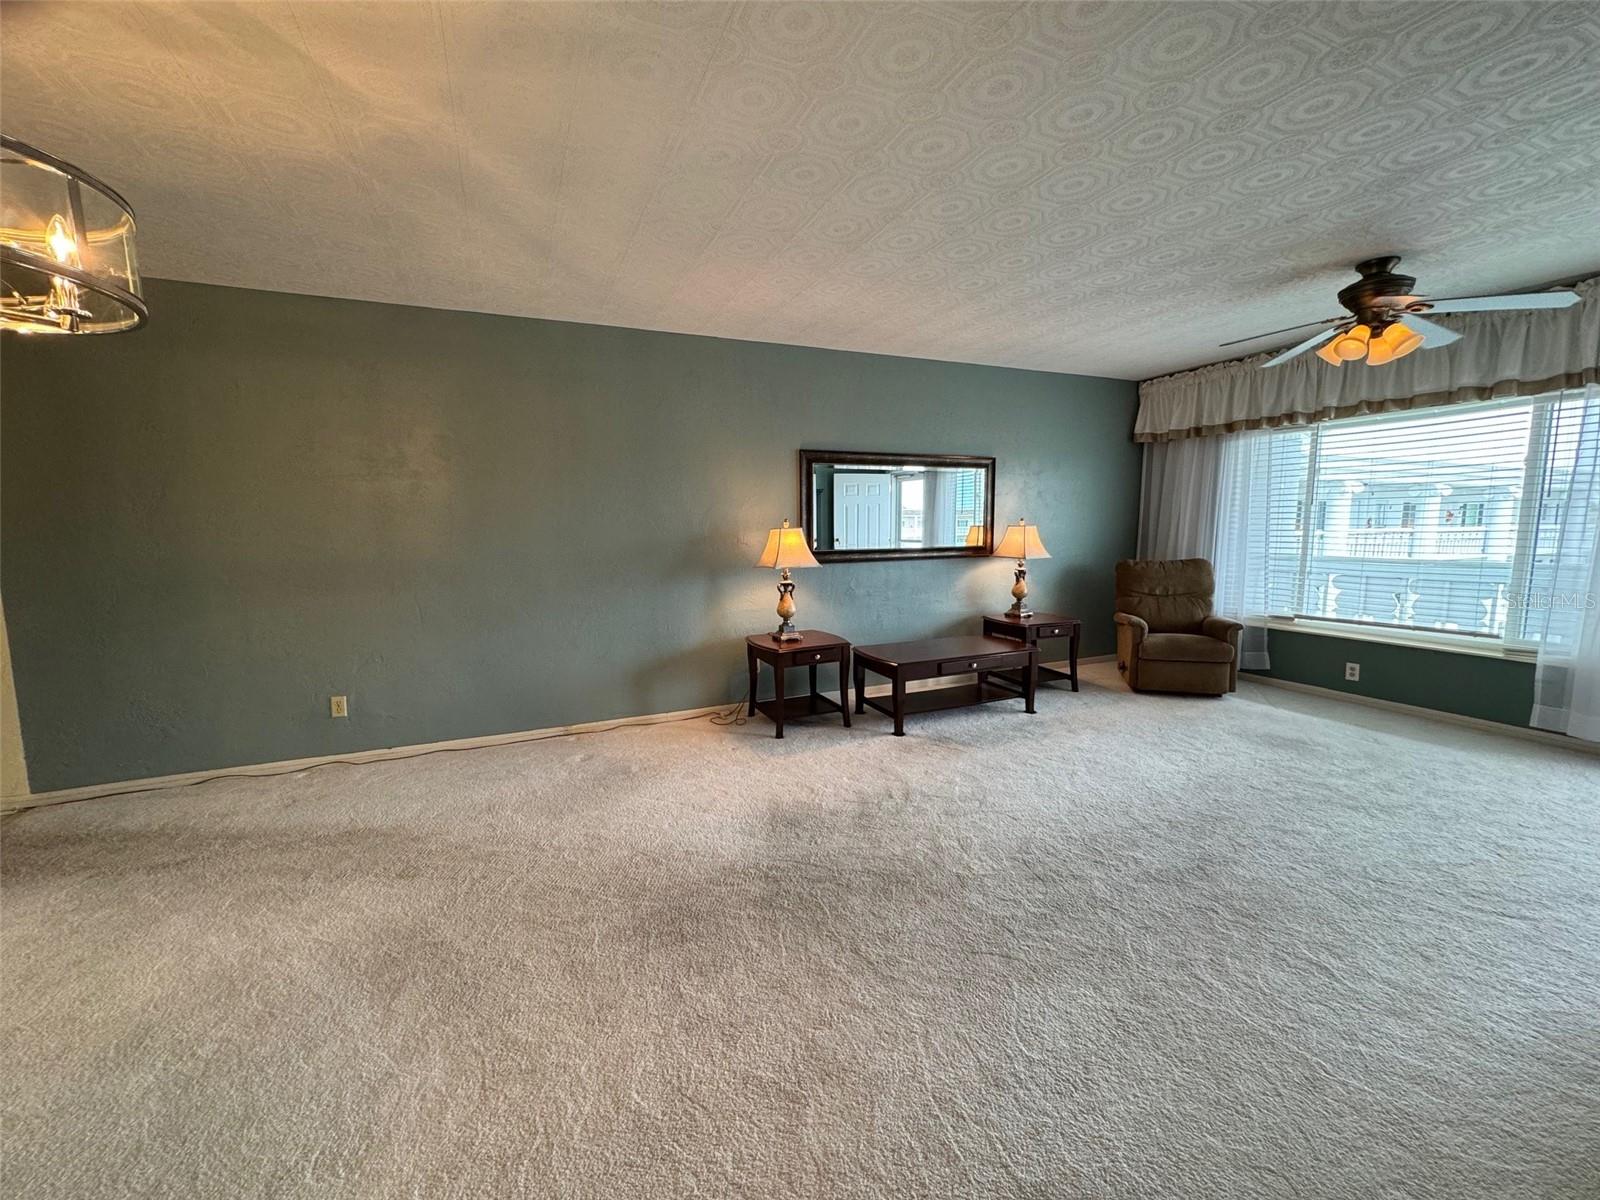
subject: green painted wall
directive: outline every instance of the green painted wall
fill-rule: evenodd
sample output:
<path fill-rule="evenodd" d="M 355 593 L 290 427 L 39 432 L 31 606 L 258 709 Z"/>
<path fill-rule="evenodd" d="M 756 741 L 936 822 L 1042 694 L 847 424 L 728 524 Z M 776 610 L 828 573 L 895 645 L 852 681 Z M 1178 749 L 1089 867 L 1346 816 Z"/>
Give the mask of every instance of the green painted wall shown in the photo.
<path fill-rule="evenodd" d="M 773 577 L 751 567 L 769 527 L 796 512 L 798 447 L 994 454 L 999 517 L 1038 520 L 1054 556 L 1030 572 L 1038 603 L 1085 617 L 1085 654 L 1111 650 L 1111 565 L 1134 550 L 1140 451 L 1130 440 L 1136 387 L 1128 382 L 151 281 L 152 324 L 137 334 L 85 339 L 6 339 L 3 348 L 3 584 L 23 738 L 34 790 L 680 709 L 722 701 L 743 693 L 743 635 L 775 624 Z M 831 566 L 798 574 L 801 624 L 871 641 L 976 630 L 978 614 L 1009 602 L 1006 562 L 959 560 Z M 350 719 L 327 717 L 332 693 L 350 695 Z"/>
<path fill-rule="evenodd" d="M 1272 629 L 1269 633 L 1270 670 L 1260 674 L 1354 694 L 1526 727 L 1533 705 L 1534 665 L 1524 662 Z M 1361 681 L 1348 683 L 1343 677 L 1346 662 L 1360 663 Z"/>

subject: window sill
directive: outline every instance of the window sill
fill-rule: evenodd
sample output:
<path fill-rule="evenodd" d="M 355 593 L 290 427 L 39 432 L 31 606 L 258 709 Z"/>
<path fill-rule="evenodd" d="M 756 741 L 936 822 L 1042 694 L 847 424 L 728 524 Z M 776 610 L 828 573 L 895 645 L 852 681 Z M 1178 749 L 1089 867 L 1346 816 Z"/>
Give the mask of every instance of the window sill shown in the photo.
<path fill-rule="evenodd" d="M 1533 664 L 1537 659 L 1534 651 L 1466 637 L 1453 637 L 1447 634 L 1431 635 L 1414 631 L 1388 630 L 1382 627 L 1284 618 L 1266 618 L 1258 623 L 1269 629 L 1356 641 L 1372 642 L 1449 653 L 1506 660 Z"/>

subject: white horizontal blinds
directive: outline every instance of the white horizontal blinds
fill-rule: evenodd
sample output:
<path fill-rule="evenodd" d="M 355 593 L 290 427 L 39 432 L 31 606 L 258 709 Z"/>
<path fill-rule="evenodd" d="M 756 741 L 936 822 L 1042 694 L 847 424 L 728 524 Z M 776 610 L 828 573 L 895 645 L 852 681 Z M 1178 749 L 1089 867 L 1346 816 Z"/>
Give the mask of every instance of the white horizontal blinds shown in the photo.
<path fill-rule="evenodd" d="M 1271 613 L 1500 639 L 1528 586 L 1530 520 L 1524 528 L 1524 512 L 1533 513 L 1545 465 L 1544 403 L 1515 400 L 1333 421 L 1273 437 L 1282 447 L 1272 458 L 1266 574 Z"/>
<path fill-rule="evenodd" d="M 1259 556 L 1264 569 L 1250 573 L 1260 579 L 1264 595 L 1258 603 L 1258 611 L 1275 615 L 1295 615 L 1303 610 L 1303 571 L 1305 564 L 1302 517 L 1315 450 L 1315 427 L 1268 434 L 1256 453 L 1257 465 L 1265 470 L 1265 483 L 1258 479 L 1251 489 L 1250 543 L 1252 556 Z"/>

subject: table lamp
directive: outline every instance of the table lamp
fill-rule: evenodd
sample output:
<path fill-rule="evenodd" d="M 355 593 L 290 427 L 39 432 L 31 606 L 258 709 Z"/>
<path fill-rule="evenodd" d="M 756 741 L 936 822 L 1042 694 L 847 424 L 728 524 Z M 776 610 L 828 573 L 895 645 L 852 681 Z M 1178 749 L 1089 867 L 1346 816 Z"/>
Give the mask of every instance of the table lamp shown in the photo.
<path fill-rule="evenodd" d="M 792 623 L 797 609 L 793 597 L 795 586 L 790 576 L 791 568 L 819 567 L 807 543 L 804 530 L 790 527 L 788 519 L 784 519 L 780 528 L 770 529 L 766 545 L 756 565 L 760 567 L 780 569 L 781 573 L 777 586 L 779 598 L 776 610 L 780 618 L 780 627 L 770 636 L 777 642 L 800 641 L 801 636 Z"/>
<path fill-rule="evenodd" d="M 1040 539 L 1037 526 L 1020 519 L 1016 524 L 1007 526 L 1003 537 L 993 552 L 993 556 L 1016 558 L 1015 582 L 1011 592 L 1015 600 L 1005 615 L 1015 618 L 1025 618 L 1033 615 L 1033 611 L 1025 602 L 1028 591 L 1026 580 L 1028 558 L 1050 558 L 1049 553 Z"/>

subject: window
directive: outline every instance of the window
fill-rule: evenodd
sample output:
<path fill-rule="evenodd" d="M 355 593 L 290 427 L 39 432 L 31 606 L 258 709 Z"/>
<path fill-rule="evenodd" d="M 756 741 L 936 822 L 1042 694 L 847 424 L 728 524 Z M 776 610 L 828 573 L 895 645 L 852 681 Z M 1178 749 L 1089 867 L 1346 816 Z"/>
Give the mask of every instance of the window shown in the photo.
<path fill-rule="evenodd" d="M 954 527 L 965 538 L 965 531 L 974 525 L 982 523 L 981 503 L 978 491 L 978 471 L 963 470 L 955 473 L 953 485 Z"/>
<path fill-rule="evenodd" d="M 899 544 L 903 546 L 921 546 L 924 524 L 924 502 L 925 480 L 919 475 L 911 476 L 897 475 L 895 479 L 899 516 Z"/>
<path fill-rule="evenodd" d="M 1298 620 L 1355 624 L 1517 645 L 1524 642 L 1524 618 L 1539 605 L 1540 580 L 1547 578 L 1573 465 L 1584 397 L 1517 399 L 1347 419 L 1257 434 L 1224 494 L 1222 524 L 1235 527 L 1236 548 L 1223 561 L 1240 564 L 1247 612 Z"/>

